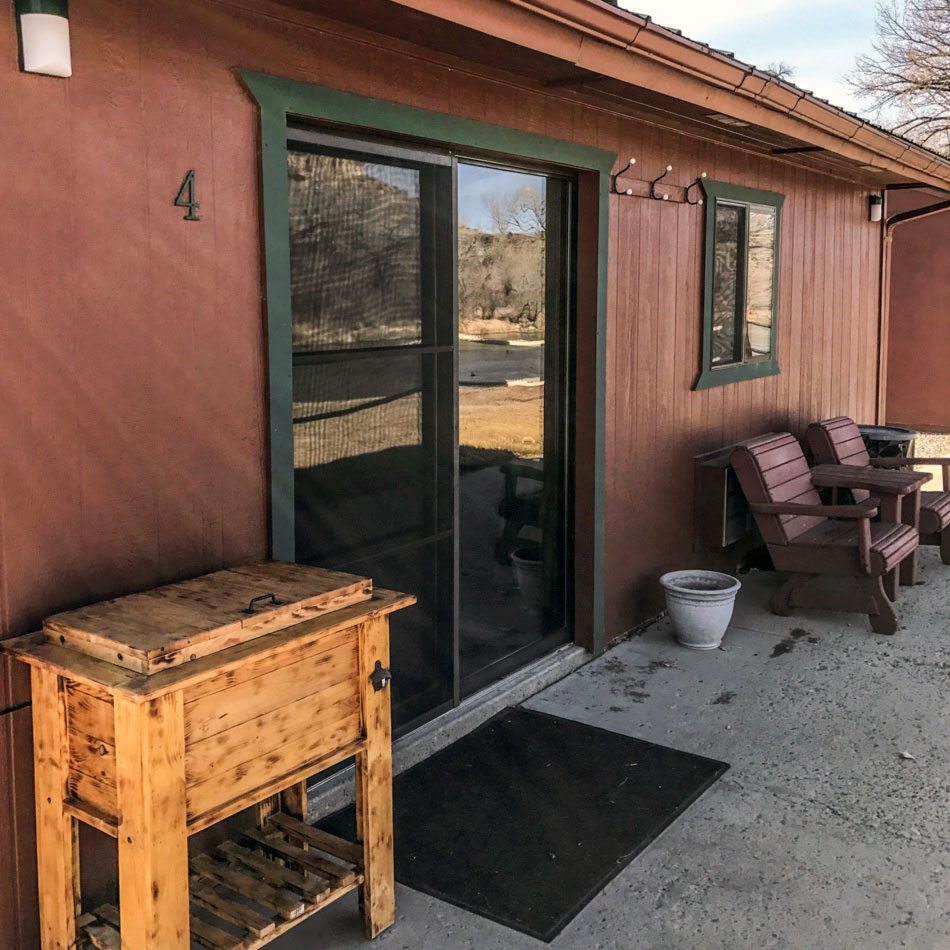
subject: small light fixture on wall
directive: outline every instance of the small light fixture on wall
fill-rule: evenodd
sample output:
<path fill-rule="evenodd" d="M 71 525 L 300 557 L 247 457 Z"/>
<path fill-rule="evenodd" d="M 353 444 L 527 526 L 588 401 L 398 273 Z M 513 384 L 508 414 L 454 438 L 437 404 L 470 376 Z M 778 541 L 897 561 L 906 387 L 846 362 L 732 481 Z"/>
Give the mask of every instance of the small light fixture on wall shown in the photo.
<path fill-rule="evenodd" d="M 869 197 L 869 221 L 876 224 L 882 220 L 883 212 L 883 197 L 879 194 L 871 194 Z"/>
<path fill-rule="evenodd" d="M 68 11 L 68 0 L 15 0 L 15 6 L 20 47 L 21 67 L 22 71 L 66 78 L 72 75 Z"/>

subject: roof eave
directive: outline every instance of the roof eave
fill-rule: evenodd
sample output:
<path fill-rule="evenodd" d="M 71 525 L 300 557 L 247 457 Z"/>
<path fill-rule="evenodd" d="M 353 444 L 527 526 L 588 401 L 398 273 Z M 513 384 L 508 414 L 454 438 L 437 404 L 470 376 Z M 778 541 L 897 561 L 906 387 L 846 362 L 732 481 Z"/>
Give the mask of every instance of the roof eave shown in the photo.
<path fill-rule="evenodd" d="M 876 127 L 803 90 L 652 22 L 649 18 L 594 0 L 391 0 L 399 4 L 555 57 L 582 69 L 636 86 L 658 89 L 671 96 L 750 123 L 760 125 L 818 147 L 864 166 L 940 187 L 950 184 L 950 163 L 935 154 Z"/>

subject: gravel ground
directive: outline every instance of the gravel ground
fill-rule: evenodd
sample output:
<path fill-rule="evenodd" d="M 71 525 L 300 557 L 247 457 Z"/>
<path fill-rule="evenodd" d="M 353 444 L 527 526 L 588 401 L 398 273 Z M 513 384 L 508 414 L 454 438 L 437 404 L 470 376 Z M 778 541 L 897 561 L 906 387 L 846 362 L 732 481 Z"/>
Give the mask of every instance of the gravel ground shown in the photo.
<path fill-rule="evenodd" d="M 950 433 L 921 433 L 915 441 L 915 454 L 920 457 L 950 457 Z"/>
<path fill-rule="evenodd" d="M 939 458 L 950 457 L 950 433 L 921 433 L 914 442 L 913 451 L 914 456 L 921 458 Z M 950 485 L 942 485 L 942 471 L 940 466 L 914 466 L 917 470 L 931 472 L 932 480 L 924 486 L 924 490 L 931 491 L 950 490 Z"/>

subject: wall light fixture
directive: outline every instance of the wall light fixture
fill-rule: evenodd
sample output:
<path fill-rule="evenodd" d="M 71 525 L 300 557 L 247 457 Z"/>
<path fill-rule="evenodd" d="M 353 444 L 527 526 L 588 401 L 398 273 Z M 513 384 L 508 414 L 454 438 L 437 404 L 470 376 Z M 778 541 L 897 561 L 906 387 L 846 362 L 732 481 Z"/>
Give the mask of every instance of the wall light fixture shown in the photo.
<path fill-rule="evenodd" d="M 22 71 L 66 78 L 72 75 L 68 11 L 68 0 L 15 0 L 20 47 L 21 67 Z"/>

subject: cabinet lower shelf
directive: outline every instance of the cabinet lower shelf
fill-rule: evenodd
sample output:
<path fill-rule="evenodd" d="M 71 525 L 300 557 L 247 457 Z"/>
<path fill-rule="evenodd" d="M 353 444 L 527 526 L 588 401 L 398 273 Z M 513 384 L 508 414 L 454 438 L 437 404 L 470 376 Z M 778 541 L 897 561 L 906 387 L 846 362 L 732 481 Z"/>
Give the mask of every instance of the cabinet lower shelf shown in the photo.
<path fill-rule="evenodd" d="M 334 900 L 363 884 L 363 846 L 338 838 L 282 813 L 272 816 L 261 829 L 252 829 L 217 846 L 214 852 L 190 859 L 191 941 L 210 950 L 254 950 L 265 945 Z M 111 905 L 105 905 L 77 919 L 77 934 L 86 950 L 121 950 L 119 910 Z"/>

